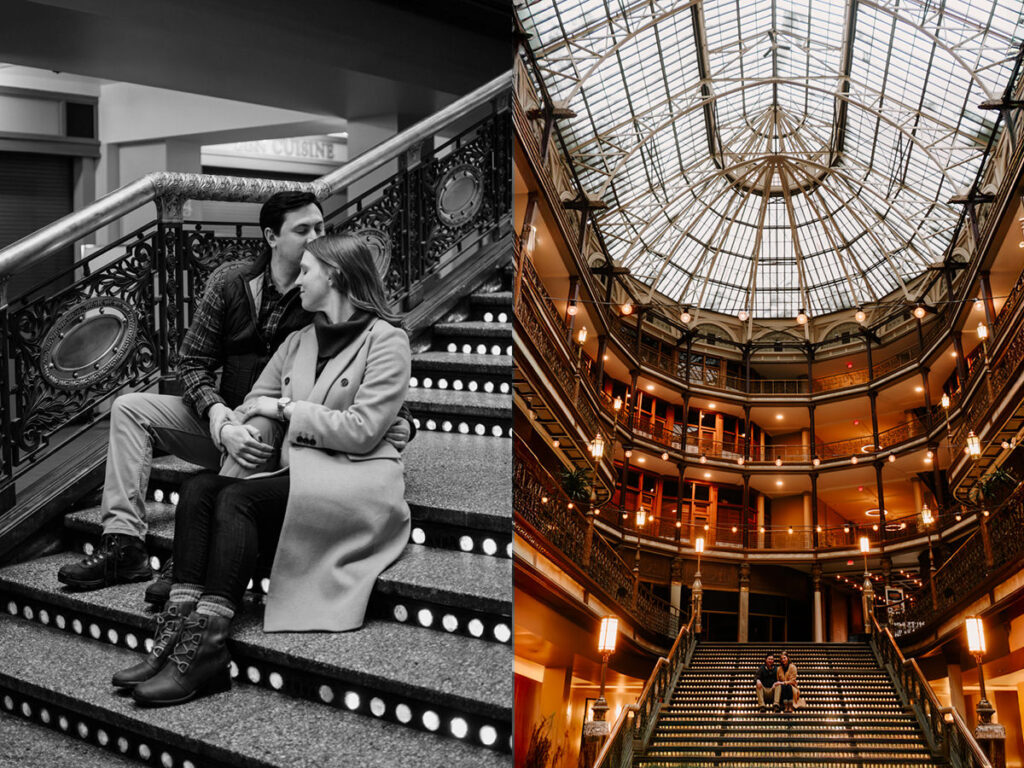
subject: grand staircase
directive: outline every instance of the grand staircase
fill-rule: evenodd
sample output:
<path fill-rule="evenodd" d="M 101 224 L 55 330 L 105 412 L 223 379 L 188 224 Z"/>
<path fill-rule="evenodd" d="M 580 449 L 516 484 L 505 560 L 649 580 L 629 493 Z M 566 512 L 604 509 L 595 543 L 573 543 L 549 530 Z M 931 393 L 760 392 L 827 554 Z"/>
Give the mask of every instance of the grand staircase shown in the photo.
<path fill-rule="evenodd" d="M 101 533 L 97 494 L 65 516 L 65 550 L 0 570 L 0 765 L 39 766 L 65 765 L 252 766 L 510 766 L 512 679 L 511 618 L 511 297 L 508 270 L 502 270 L 415 341 L 409 404 L 420 432 L 405 452 L 407 495 L 414 525 L 406 553 L 378 581 L 366 627 L 351 633 L 262 633 L 261 618 L 266 579 L 256 578 L 231 634 L 233 689 L 174 709 L 145 711 L 109 685 L 111 672 L 134 662 L 147 647 L 153 616 L 143 603 L 143 583 L 84 593 L 69 592 L 55 580 L 58 568 L 93 550 Z M 156 569 L 171 552 L 178 487 L 198 469 L 170 456 L 156 459 L 149 487 L 149 550 Z"/>
<path fill-rule="evenodd" d="M 827 644 L 797 643 L 775 644 L 700 643 L 694 650 L 690 665 L 682 671 L 670 701 L 666 701 L 647 750 L 634 761 L 638 767 L 742 768 L 757 766 L 784 766 L 788 768 L 895 768 L 947 765 L 931 754 L 914 714 L 903 706 L 893 684 L 866 643 Z M 800 693 L 807 703 L 792 714 L 759 713 L 754 686 L 754 674 L 769 652 L 777 655 L 785 649 L 799 670 Z"/>

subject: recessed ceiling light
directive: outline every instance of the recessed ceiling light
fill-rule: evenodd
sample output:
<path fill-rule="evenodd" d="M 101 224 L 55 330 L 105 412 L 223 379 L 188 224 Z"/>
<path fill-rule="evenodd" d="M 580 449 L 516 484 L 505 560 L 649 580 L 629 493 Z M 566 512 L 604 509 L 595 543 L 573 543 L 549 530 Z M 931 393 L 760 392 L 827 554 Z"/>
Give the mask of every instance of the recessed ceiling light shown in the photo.
<path fill-rule="evenodd" d="M 645 463 L 646 459 L 642 456 L 637 458 L 638 463 Z"/>
<path fill-rule="evenodd" d="M 648 384 L 647 386 L 646 384 L 646 389 L 649 391 L 653 391 L 655 387 L 653 384 Z"/>
<path fill-rule="evenodd" d="M 782 420 L 783 418 L 783 414 L 781 413 L 777 413 L 775 418 L 778 420 Z"/>
<path fill-rule="evenodd" d="M 711 473 L 710 472 L 706 472 L 705 471 L 704 476 L 706 479 L 710 479 L 711 475 Z"/>
<path fill-rule="evenodd" d="M 921 393 L 924 391 L 922 386 L 916 386 L 915 388 L 915 392 L 920 393 Z"/>
<path fill-rule="evenodd" d="M 776 483 L 777 486 L 781 486 L 783 485 L 783 481 L 781 480 L 777 480 Z"/>
<path fill-rule="evenodd" d="M 712 409 L 716 409 L 717 407 L 715 403 L 709 403 L 709 408 Z"/>

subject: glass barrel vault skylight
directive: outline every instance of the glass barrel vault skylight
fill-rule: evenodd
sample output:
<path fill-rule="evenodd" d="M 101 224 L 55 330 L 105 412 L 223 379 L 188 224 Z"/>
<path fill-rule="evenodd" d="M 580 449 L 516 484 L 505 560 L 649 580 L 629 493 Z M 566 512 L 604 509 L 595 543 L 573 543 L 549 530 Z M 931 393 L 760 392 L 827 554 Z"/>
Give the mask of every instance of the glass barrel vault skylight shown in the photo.
<path fill-rule="evenodd" d="M 756 317 L 792 317 L 801 307 L 815 315 L 867 304 L 906 284 L 943 256 L 960 212 L 946 201 L 972 183 L 994 123 L 994 113 L 977 108 L 982 101 L 1001 98 L 1021 39 L 1024 5 L 1018 0 L 950 0 L 946 1 L 706 0 L 699 2 L 532 0 L 517 8 L 550 96 L 576 113 L 559 124 L 583 187 L 607 203 L 596 219 L 611 255 L 641 281 L 676 302 L 732 314 L 745 309 Z"/>

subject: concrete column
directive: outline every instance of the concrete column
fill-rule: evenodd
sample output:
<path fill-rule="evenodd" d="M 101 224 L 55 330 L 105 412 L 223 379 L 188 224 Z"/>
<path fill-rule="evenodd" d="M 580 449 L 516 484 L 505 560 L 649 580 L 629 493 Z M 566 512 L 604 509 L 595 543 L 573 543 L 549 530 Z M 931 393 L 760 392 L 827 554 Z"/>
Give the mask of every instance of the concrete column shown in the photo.
<path fill-rule="evenodd" d="M 743 643 L 748 642 L 749 634 L 749 609 L 750 587 L 750 565 L 747 561 L 740 564 L 739 575 L 739 605 L 738 642 Z"/>
<path fill-rule="evenodd" d="M 758 532 L 757 545 L 759 549 L 764 549 L 766 536 L 764 531 L 765 521 L 765 497 L 759 492 L 756 503 Z"/>
<path fill-rule="evenodd" d="M 806 462 L 810 462 L 813 457 L 812 446 L 810 440 L 810 431 L 804 428 L 801 432 L 801 445 Z"/>
<path fill-rule="evenodd" d="M 916 476 L 912 476 L 910 479 L 913 495 L 914 505 L 913 510 L 916 516 L 920 514 L 924 501 L 921 480 Z"/>
<path fill-rule="evenodd" d="M 824 637 L 823 599 L 822 588 L 822 566 L 818 563 L 813 563 L 812 568 L 813 596 L 813 642 L 824 642 Z"/>
<path fill-rule="evenodd" d="M 676 609 L 682 613 L 682 589 L 683 585 L 682 576 L 682 559 L 677 557 L 672 560 L 671 569 L 670 596 L 671 605 Z"/>
<path fill-rule="evenodd" d="M 958 664 L 947 664 L 951 705 L 958 711 L 966 723 L 968 719 L 967 707 L 964 695 L 962 679 L 962 667 Z"/>
<path fill-rule="evenodd" d="M 812 531 L 813 521 L 812 500 L 810 492 L 803 492 L 802 496 L 803 504 L 803 523 L 804 531 L 801 537 L 803 543 L 803 547 L 809 549 L 812 547 Z"/>

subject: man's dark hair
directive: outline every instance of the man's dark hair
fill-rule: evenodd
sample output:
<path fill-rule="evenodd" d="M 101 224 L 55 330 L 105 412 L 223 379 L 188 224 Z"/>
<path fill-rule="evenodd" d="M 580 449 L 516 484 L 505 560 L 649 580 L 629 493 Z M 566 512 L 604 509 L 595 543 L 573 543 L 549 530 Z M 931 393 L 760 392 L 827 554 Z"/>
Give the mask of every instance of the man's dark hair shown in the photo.
<path fill-rule="evenodd" d="M 767 655 L 766 653 L 765 661 L 767 662 L 768 659 L 771 658 L 774 660 L 774 654 L 772 653 L 768 653 Z"/>
<path fill-rule="evenodd" d="M 313 193 L 296 191 L 286 191 L 273 194 L 263 205 L 260 211 L 259 222 L 261 236 L 268 227 L 276 234 L 280 234 L 281 227 L 287 214 L 292 211 L 314 204 L 323 213 L 322 205 Z"/>

